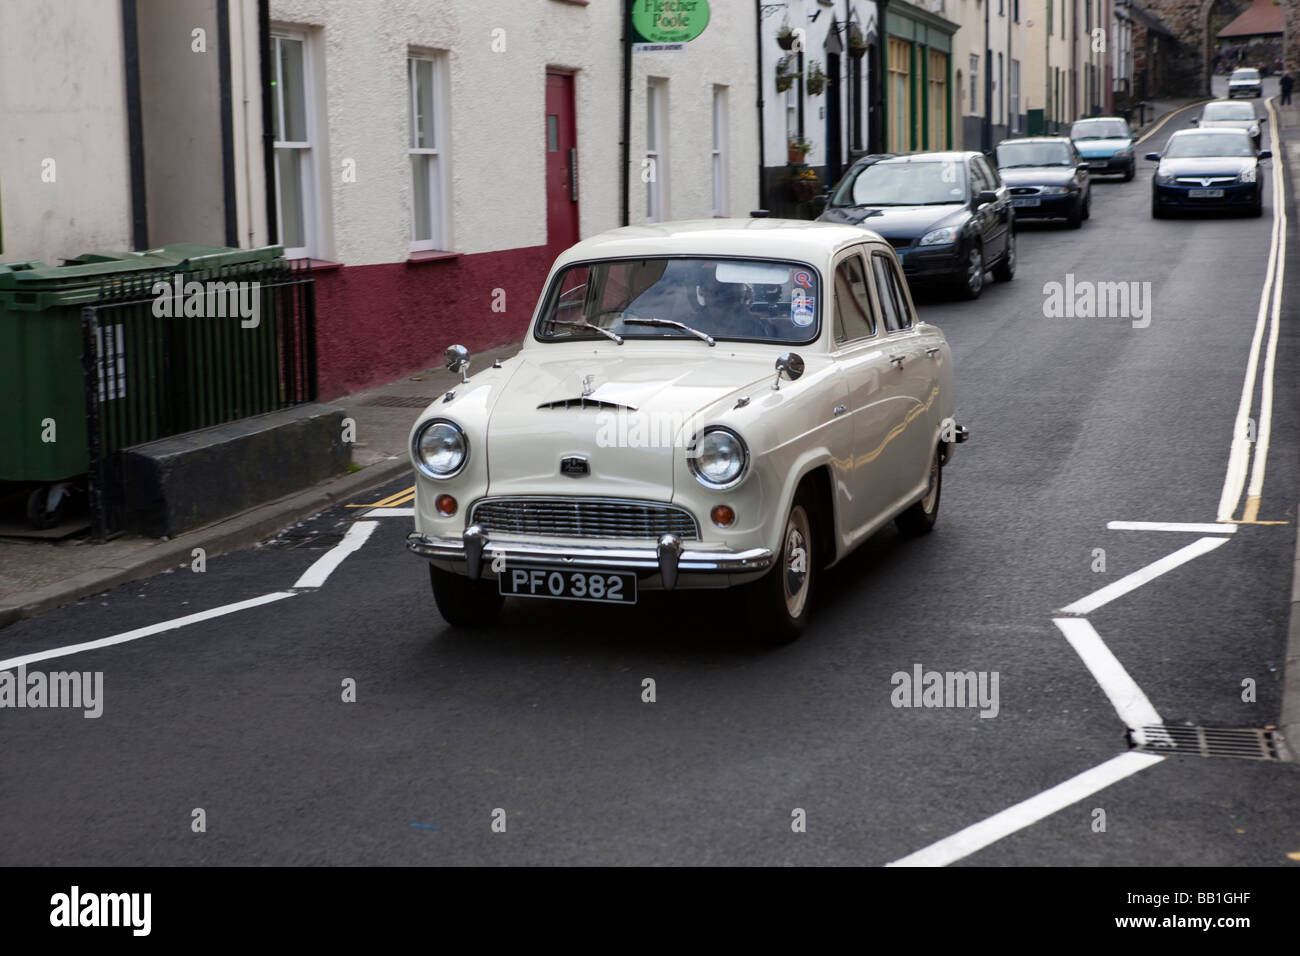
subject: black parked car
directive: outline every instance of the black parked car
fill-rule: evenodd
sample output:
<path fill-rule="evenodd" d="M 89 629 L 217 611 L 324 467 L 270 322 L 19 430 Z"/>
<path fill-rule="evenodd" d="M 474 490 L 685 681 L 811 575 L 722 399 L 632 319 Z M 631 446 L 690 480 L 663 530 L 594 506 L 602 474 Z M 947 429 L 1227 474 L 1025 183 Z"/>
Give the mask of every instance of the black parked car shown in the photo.
<path fill-rule="evenodd" d="M 840 178 L 819 220 L 858 225 L 882 235 L 895 249 L 911 287 L 920 288 L 933 279 L 949 283 L 960 296 L 973 299 L 982 293 L 985 270 L 990 269 L 999 281 L 1011 281 L 1016 266 L 1015 218 L 1008 189 L 985 156 L 977 152 L 922 152 L 866 162 L 860 159 Z"/>
<path fill-rule="evenodd" d="M 1034 137 L 1005 140 L 997 146 L 996 155 L 999 174 L 1010 190 L 1012 202 L 1018 221 L 1033 218 L 1065 218 L 1071 228 L 1080 228 L 1082 220 L 1090 217 L 1090 183 L 1087 163 L 1081 157 L 1067 137 Z"/>
<path fill-rule="evenodd" d="M 1152 193 L 1152 217 L 1161 219 L 1169 212 L 1179 210 L 1240 209 L 1254 216 L 1261 216 L 1263 186 L 1259 166 L 1260 162 L 1271 157 L 1270 150 L 1258 151 L 1246 131 L 1234 129 L 1212 129 L 1208 130 L 1180 130 L 1171 136 L 1163 153 L 1148 153 L 1145 158 L 1159 163 L 1153 178 Z"/>

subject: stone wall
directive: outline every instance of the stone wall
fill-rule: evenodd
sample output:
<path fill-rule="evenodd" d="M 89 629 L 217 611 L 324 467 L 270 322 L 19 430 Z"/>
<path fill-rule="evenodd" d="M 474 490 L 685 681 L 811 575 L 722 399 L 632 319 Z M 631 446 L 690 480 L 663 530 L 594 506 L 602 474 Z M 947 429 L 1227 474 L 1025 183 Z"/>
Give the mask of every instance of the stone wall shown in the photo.
<path fill-rule="evenodd" d="M 1143 8 L 1155 15 L 1175 34 L 1178 42 L 1163 65 L 1163 89 L 1153 91 L 1153 95 L 1178 96 L 1208 95 L 1210 90 L 1210 65 L 1213 55 L 1214 41 L 1209 35 L 1209 15 L 1217 0 L 1141 0 Z M 1284 60 L 1286 69 L 1293 72 L 1300 68 L 1300 10 L 1300 0 L 1280 0 L 1288 26 Z"/>

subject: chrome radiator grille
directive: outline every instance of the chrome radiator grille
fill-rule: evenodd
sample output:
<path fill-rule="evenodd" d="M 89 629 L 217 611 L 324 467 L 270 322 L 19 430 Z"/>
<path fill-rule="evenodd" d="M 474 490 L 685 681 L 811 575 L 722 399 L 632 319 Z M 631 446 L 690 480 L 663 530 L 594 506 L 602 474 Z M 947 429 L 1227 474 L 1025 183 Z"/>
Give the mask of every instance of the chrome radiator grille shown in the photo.
<path fill-rule="evenodd" d="M 683 509 L 662 503 L 630 499 L 598 498 L 509 497 L 484 499 L 473 506 L 469 520 L 471 524 L 479 524 L 488 534 L 497 533 L 573 538 L 654 539 L 665 533 L 675 533 L 683 540 L 698 540 L 698 526 L 693 516 Z"/>

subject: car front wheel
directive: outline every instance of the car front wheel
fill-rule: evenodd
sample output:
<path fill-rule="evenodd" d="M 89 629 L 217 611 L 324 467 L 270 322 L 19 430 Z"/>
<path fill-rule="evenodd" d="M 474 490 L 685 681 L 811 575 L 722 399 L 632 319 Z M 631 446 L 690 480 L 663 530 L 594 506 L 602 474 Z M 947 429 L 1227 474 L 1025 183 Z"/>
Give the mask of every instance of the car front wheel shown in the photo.
<path fill-rule="evenodd" d="M 957 284 L 957 291 L 960 297 L 971 300 L 977 299 L 981 294 L 984 283 L 984 272 L 985 268 L 982 250 L 978 243 L 972 243 L 967 253 L 964 270 Z"/>
<path fill-rule="evenodd" d="M 494 579 L 472 581 L 465 576 L 451 573 L 430 565 L 429 570 L 432 590 L 439 613 L 453 627 L 471 629 L 490 624 L 497 616 L 504 602 Z"/>
<path fill-rule="evenodd" d="M 1135 161 L 1130 161 L 1124 173 L 1123 179 L 1125 182 L 1130 181 L 1135 177 Z"/>
<path fill-rule="evenodd" d="M 810 602 L 816 559 L 811 500 L 801 492 L 796 497 L 785 523 L 776 565 L 761 579 L 750 586 L 754 592 L 746 599 L 755 633 L 767 644 L 787 644 L 800 636 L 810 615 Z"/>

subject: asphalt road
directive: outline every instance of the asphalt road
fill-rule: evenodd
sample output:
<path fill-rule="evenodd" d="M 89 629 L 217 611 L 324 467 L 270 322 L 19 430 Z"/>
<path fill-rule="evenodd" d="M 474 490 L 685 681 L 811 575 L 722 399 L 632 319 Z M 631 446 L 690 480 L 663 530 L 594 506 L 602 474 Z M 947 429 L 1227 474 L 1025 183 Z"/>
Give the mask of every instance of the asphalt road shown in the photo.
<path fill-rule="evenodd" d="M 950 338 L 958 376 L 958 417 L 974 433 L 945 474 L 939 528 L 923 540 L 906 540 L 886 529 L 823 579 L 814 625 L 801 642 L 773 651 L 747 641 L 724 594 L 648 596 L 633 609 L 512 600 L 495 628 L 472 634 L 448 630 L 434 609 L 423 566 L 402 549 L 410 519 L 390 517 L 315 590 L 138 639 L 31 664 L 31 669 L 103 671 L 103 716 L 91 720 L 72 710 L 0 710 L 0 864 L 882 864 L 899 860 L 985 819 L 1011 820 L 1001 837 L 954 854 L 958 865 L 1294 865 L 1285 854 L 1300 851 L 1300 765 L 1238 759 L 1165 758 L 1038 819 L 1027 810 L 994 816 L 1127 752 L 1125 725 L 1097 679 L 1055 623 L 1061 608 L 1198 540 L 1198 533 L 1107 530 L 1108 521 L 1214 522 L 1268 257 L 1271 207 L 1263 219 L 1150 220 L 1148 164 L 1132 183 L 1097 182 L 1084 228 L 1025 227 L 1015 281 L 992 284 L 975 304 L 927 298 L 920 311 Z M 1078 618 L 1087 620 L 1166 723 L 1261 729 L 1278 721 L 1297 499 L 1297 310 L 1289 293 L 1277 353 L 1271 451 L 1259 516 L 1213 550 Z M 159 576 L 6 628 L 0 650 L 6 659 L 126 632 L 288 588 L 342 537 L 361 511 L 338 508 L 258 548 Z M 891 675 L 923 669 L 998 674 L 998 715 L 985 719 L 976 708 L 895 708 Z M 1137 329 L 1130 318 L 1047 318 L 1045 285 L 1078 281 L 1150 283 L 1150 325 Z M 1242 701 L 1243 679 L 1257 685 L 1256 702 Z M 643 679 L 655 680 L 655 702 L 643 702 Z M 795 809 L 806 813 L 806 832 L 792 831 Z M 341 700 L 346 680 L 355 681 L 355 703 Z"/>

